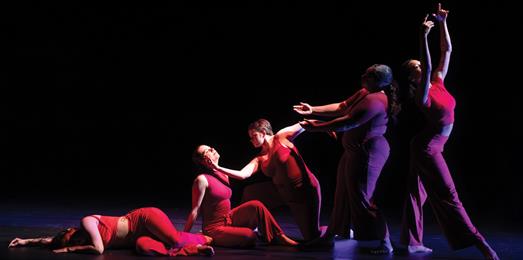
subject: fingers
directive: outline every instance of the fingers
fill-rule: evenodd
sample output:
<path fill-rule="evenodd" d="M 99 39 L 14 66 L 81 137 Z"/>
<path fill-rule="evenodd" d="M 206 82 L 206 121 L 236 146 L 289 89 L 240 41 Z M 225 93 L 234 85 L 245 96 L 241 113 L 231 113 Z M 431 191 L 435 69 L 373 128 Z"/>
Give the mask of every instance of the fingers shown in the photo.
<path fill-rule="evenodd" d="M 16 247 L 14 246 L 18 245 L 19 242 L 19 238 L 16 238 L 12 240 L 8 246 L 8 248 L 12 247 Z"/>
<path fill-rule="evenodd" d="M 425 14 L 427 15 L 424 17 L 423 23 L 426 23 L 428 18 L 429 14 Z"/>
<path fill-rule="evenodd" d="M 443 10 L 441 8 L 441 3 L 438 3 L 438 5 L 437 10 L 439 11 Z"/>

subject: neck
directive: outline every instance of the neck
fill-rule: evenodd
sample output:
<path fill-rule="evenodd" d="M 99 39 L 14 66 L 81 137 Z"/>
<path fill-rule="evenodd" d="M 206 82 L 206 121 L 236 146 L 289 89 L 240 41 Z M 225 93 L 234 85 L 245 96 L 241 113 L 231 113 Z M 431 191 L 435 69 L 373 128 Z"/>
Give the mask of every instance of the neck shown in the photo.
<path fill-rule="evenodd" d="M 262 145 L 262 153 L 267 153 L 269 151 L 273 144 L 273 140 L 274 136 L 273 135 L 271 136 L 266 136 L 263 144 Z"/>

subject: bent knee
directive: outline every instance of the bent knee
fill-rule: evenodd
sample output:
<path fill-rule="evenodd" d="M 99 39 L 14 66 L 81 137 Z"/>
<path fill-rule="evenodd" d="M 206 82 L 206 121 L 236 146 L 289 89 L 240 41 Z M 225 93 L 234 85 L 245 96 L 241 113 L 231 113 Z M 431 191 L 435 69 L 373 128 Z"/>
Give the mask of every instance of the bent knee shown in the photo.
<path fill-rule="evenodd" d="M 261 201 L 257 200 L 253 200 L 246 202 L 245 205 L 250 207 L 257 208 L 263 208 L 265 209 L 266 207 Z"/>

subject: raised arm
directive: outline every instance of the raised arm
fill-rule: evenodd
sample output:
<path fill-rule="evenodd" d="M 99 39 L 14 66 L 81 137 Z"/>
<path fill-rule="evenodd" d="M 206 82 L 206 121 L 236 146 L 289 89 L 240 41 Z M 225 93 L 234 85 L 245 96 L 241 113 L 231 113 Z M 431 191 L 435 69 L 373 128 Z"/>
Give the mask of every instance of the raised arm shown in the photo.
<path fill-rule="evenodd" d="M 451 51 L 452 53 L 452 48 L 450 36 L 448 31 L 446 19 L 449 11 L 441 8 L 441 2 L 438 5 L 437 13 L 433 15 L 439 23 L 440 27 L 440 43 L 441 55 L 440 59 L 439 64 L 434 73 L 433 77 L 440 77 L 443 81 L 447 73 L 450 61 Z"/>
<path fill-rule="evenodd" d="M 386 112 L 386 108 L 384 104 L 376 100 L 366 99 L 360 103 L 361 108 L 355 110 L 353 113 L 342 116 L 329 121 L 323 122 L 316 120 L 309 120 L 301 121 L 300 125 L 308 131 L 347 131 L 354 128 L 358 127 L 367 122 L 380 113 Z"/>
<path fill-rule="evenodd" d="M 53 238 L 54 237 L 41 237 L 37 238 L 30 238 L 26 239 L 20 238 L 16 238 L 11 241 L 8 246 L 8 248 L 14 247 L 33 246 L 46 246 L 50 244 Z"/>
<path fill-rule="evenodd" d="M 206 179 L 203 175 L 199 175 L 193 183 L 192 190 L 192 209 L 188 216 L 184 229 L 185 232 L 190 232 L 193 225 L 198 216 L 199 211 L 205 194 L 206 188 L 208 187 L 208 183 Z"/>
<path fill-rule="evenodd" d="M 426 15 L 422 24 L 422 29 L 420 34 L 420 38 L 421 44 L 420 43 L 421 57 L 421 80 L 420 85 L 416 90 L 416 100 L 419 104 L 423 105 L 427 105 L 428 96 L 430 84 L 430 77 L 432 69 L 430 53 L 428 43 L 428 35 L 431 29 L 434 25 L 433 21 L 428 21 L 428 15 Z"/>
<path fill-rule="evenodd" d="M 250 177 L 251 176 L 258 170 L 258 158 L 254 158 L 245 166 L 240 170 L 235 170 L 223 167 L 211 162 L 210 160 L 206 163 L 210 164 L 211 169 L 215 170 L 227 175 L 232 178 L 243 180 Z"/>

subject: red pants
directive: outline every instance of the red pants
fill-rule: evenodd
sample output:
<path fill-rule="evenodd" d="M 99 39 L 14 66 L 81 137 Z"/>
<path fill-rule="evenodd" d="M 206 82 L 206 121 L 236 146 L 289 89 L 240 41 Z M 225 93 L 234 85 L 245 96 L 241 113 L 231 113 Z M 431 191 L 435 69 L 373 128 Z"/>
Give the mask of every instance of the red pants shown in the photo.
<path fill-rule="evenodd" d="M 449 137 L 438 135 L 431 135 L 427 133 L 421 133 L 412 140 L 411 145 L 411 166 L 408 184 L 408 197 L 405 204 L 404 209 L 401 231 L 401 243 L 411 245 L 419 245 L 423 244 L 423 205 L 428 197 L 431 206 L 438 222 L 444 233 L 452 249 L 461 249 L 472 245 L 476 242 L 484 239 L 471 222 L 459 198 L 452 178 L 442 153 L 446 141 Z"/>
<path fill-rule="evenodd" d="M 327 236 L 340 235 L 345 237 L 349 236 L 350 226 L 354 231 L 354 238 L 358 240 L 381 240 L 388 237 L 388 228 L 384 217 L 373 202 L 376 184 L 382 169 L 389 156 L 389 146 L 387 140 L 382 136 L 378 136 L 370 139 L 361 144 L 357 144 L 345 145 L 345 151 L 339 163 L 338 167 L 334 206 L 332 212 L 329 226 L 327 232 Z"/>
<path fill-rule="evenodd" d="M 194 255 L 198 253 L 196 245 L 200 244 L 204 245 L 206 240 L 203 235 L 177 231 L 173 224 L 164 212 L 156 208 L 141 208 L 132 211 L 126 215 L 129 221 L 129 234 L 135 242 L 137 252 L 146 255 L 168 255 L 172 256 L 179 255 Z"/>
<path fill-rule="evenodd" d="M 253 200 L 242 204 L 236 208 L 232 209 L 228 216 L 224 216 L 224 221 L 222 225 L 214 225 L 211 227 L 204 227 L 204 233 L 213 238 L 213 243 L 218 246 L 229 247 L 250 247 L 255 245 L 256 239 L 256 235 L 253 229 L 257 227 L 258 231 L 267 242 L 272 242 L 274 238 L 283 233 L 283 232 L 267 208 L 259 201 Z"/>

